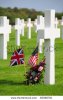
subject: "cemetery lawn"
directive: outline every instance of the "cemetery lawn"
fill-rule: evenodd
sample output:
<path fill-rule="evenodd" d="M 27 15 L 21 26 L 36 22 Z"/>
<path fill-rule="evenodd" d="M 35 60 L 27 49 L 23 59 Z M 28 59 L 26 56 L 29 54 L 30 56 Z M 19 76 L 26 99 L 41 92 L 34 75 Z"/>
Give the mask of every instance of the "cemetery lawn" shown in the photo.
<path fill-rule="evenodd" d="M 29 57 L 33 51 L 36 46 L 36 41 L 37 35 L 34 31 L 34 29 L 32 29 L 32 38 L 31 40 L 27 39 L 27 29 L 25 29 L 25 35 L 23 38 L 21 35 L 21 46 L 19 47 L 23 47 L 25 56 L 25 61 L 26 65 L 21 65 L 13 67 L 11 67 L 9 66 L 10 62 L 10 58 L 14 49 L 18 48 L 15 43 L 15 32 L 13 29 L 12 32 L 10 35 L 10 41 L 8 43 L 8 48 L 7 46 L 8 54 L 8 59 L 6 60 L 0 60 L 0 94 L 1 96 L 5 95 L 3 96 L 15 95 L 15 96 L 19 95 L 20 96 L 25 95 L 29 96 L 27 95 L 31 96 L 38 95 L 36 96 L 44 95 L 48 95 L 52 96 L 63 95 L 63 41 L 60 39 L 56 39 L 55 42 L 55 72 L 56 84 L 54 85 L 44 85 L 43 80 L 39 83 L 41 84 L 31 85 L 28 86 L 21 83 L 25 80 L 24 74 L 25 72 L 28 68 L 27 64 Z M 39 57 L 39 61 L 43 58 L 43 54 L 40 54 Z"/>

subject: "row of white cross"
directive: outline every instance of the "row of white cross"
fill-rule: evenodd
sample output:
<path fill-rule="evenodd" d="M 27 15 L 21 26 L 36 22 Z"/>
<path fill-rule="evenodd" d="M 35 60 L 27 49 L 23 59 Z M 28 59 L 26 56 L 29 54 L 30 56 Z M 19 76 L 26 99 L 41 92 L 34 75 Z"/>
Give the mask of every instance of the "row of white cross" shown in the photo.
<path fill-rule="evenodd" d="M 23 37 L 24 35 L 24 30 L 25 24 L 23 19 L 21 20 L 20 18 L 16 18 L 15 23 L 16 37 L 16 45 L 19 46 L 20 46 L 20 35 L 21 33 Z M 44 29 L 45 25 L 44 27 L 44 17 L 42 16 L 37 16 L 37 20 L 36 18 L 34 22 L 34 27 L 36 32 L 40 29 Z M 28 39 L 31 39 L 31 29 L 33 26 L 33 25 L 30 18 L 28 18 L 27 24 L 28 30 L 28 34 L 27 35 Z M 45 40 L 41 39 L 37 42 L 39 42 L 39 53 L 42 53 L 42 45 L 44 41 Z M 58 23 L 57 17 L 55 20 L 55 27 L 57 27 Z"/>
<path fill-rule="evenodd" d="M 19 46 L 20 46 L 20 33 L 23 37 L 24 35 L 24 28 L 25 26 L 24 19 L 21 20 L 20 18 L 16 18 L 15 23 L 16 36 L 16 45 Z M 31 39 L 31 29 L 33 26 L 32 22 L 31 24 L 31 19 L 29 17 L 27 23 L 28 30 L 28 34 L 27 35 L 28 39 Z"/>
<path fill-rule="evenodd" d="M 44 43 L 44 52 L 46 60 L 45 72 L 44 81 L 45 84 L 55 84 L 55 59 L 54 46 L 55 42 L 54 44 L 56 38 L 60 38 L 60 30 L 57 26 L 58 22 L 56 17 L 56 21 L 55 18 L 55 10 L 46 10 L 45 13 L 45 17 L 41 16 L 37 16 L 37 19 L 35 20 L 34 25 L 36 32 L 38 33 L 37 38 L 37 45 L 39 42 L 39 50 L 41 54 L 42 52 L 42 48 L 41 50 L 42 46 L 43 41 Z M 9 41 L 9 33 L 11 33 L 11 26 L 9 25 L 9 21 L 5 15 L 4 17 L 0 17 L 0 59 L 7 59 L 7 41 Z M 16 31 L 16 43 L 19 47 L 20 43 L 20 33 L 23 37 L 24 35 L 24 27 L 25 25 L 24 20 L 20 20 L 18 17 L 15 21 L 15 25 L 14 27 Z M 27 22 L 28 32 L 28 37 L 30 40 L 31 36 L 31 29 L 33 25 L 32 25 L 30 17 Z"/>
<path fill-rule="evenodd" d="M 16 31 L 16 45 L 19 46 L 20 46 L 20 35 L 21 33 L 23 37 L 24 35 L 24 28 L 25 26 L 24 19 L 20 20 L 20 18 L 16 18 L 15 22 L 15 26 L 14 27 Z"/>

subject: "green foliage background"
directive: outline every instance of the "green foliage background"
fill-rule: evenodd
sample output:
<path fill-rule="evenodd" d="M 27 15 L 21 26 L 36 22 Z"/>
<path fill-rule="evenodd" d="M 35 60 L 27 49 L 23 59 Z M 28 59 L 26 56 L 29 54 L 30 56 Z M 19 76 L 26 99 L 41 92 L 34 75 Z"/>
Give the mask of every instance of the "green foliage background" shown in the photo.
<path fill-rule="evenodd" d="M 34 20 L 37 16 L 38 15 L 43 15 L 44 17 L 44 12 L 42 11 L 37 11 L 34 9 L 20 8 L 20 9 L 16 7 L 14 8 L 4 8 L 0 7 L 0 16 L 6 16 L 10 19 L 10 23 L 13 25 L 15 22 L 15 18 L 25 18 L 23 19 L 28 20 L 26 19 L 30 17 L 32 20 L 33 22 Z M 62 15 L 63 17 L 63 12 L 60 13 L 56 12 L 56 17 L 59 19 L 61 19 Z"/>

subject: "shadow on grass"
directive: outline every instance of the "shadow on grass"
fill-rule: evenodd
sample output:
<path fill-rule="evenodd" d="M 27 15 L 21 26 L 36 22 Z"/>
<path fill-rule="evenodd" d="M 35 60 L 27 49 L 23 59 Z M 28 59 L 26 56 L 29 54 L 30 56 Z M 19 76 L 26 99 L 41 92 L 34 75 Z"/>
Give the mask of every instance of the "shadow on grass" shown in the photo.
<path fill-rule="evenodd" d="M 63 68 L 63 66 L 60 66 L 56 64 L 56 68 Z"/>
<path fill-rule="evenodd" d="M 17 85 L 15 86 L 23 85 L 27 86 L 31 84 L 32 83 L 27 83 L 27 81 L 17 82 L 5 80 L 0 80 L 0 85 Z M 43 79 L 41 84 L 45 84 L 44 83 Z M 40 84 L 40 82 L 38 83 L 34 83 L 36 84 Z"/>
<path fill-rule="evenodd" d="M 2 84 L 7 85 L 25 85 L 25 82 L 17 82 L 5 80 L 0 80 L 0 85 L 4 85 Z"/>

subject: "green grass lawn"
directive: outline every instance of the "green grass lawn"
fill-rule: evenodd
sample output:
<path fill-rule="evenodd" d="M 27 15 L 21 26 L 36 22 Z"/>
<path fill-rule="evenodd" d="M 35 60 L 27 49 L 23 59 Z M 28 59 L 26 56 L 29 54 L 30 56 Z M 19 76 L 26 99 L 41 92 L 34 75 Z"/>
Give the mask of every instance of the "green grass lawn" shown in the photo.
<path fill-rule="evenodd" d="M 44 85 L 44 83 L 42 82 L 39 83 L 41 84 L 31 85 L 28 86 L 21 83 L 25 80 L 24 74 L 25 72 L 28 68 L 27 65 L 25 68 L 24 65 L 20 65 L 15 67 L 11 67 L 9 66 L 10 62 L 10 58 L 14 49 L 18 48 L 15 43 L 15 32 L 13 29 L 12 32 L 10 35 L 10 41 L 8 43 L 8 59 L 6 60 L 0 60 L 0 95 L 8 95 L 6 96 L 11 95 L 31 95 L 29 96 L 34 95 L 38 95 L 36 96 L 43 95 L 52 95 L 50 96 L 59 95 L 63 95 L 63 41 L 60 39 L 56 39 L 55 42 L 55 77 L 56 81 L 55 85 Z M 20 48 L 21 47 L 24 49 L 25 59 L 26 66 L 29 58 L 29 57 L 33 51 L 36 46 L 36 44 L 37 32 L 36 34 L 33 28 L 32 31 L 32 39 L 29 40 L 27 37 L 27 29 L 25 29 L 25 35 L 23 38 L 21 35 L 21 44 Z M 43 54 L 39 54 L 39 59 L 40 61 L 43 57 Z"/>

